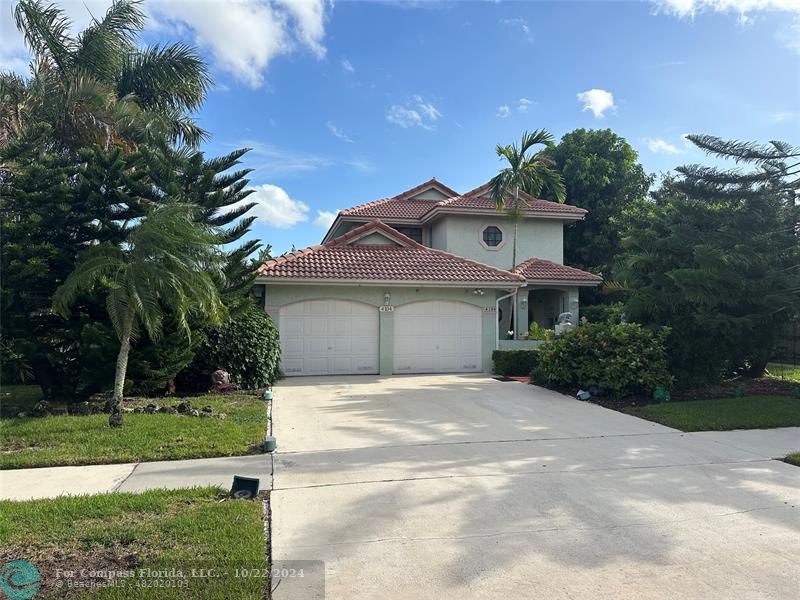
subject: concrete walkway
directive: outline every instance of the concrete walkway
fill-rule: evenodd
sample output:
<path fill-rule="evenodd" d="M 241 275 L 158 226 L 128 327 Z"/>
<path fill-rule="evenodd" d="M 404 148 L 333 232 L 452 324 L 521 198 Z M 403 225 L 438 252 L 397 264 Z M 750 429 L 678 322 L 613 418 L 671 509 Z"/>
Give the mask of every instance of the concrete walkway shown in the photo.
<path fill-rule="evenodd" d="M 262 454 L 249 456 L 203 459 L 73 467 L 57 467 L 0 471 L 0 499 L 17 500 L 118 491 L 135 492 L 157 488 L 177 488 L 216 485 L 229 489 L 234 475 L 241 475 L 260 478 L 262 488 L 269 488 L 271 484 L 271 460 L 269 455 Z"/>
<path fill-rule="evenodd" d="M 533 387 L 472 376 L 296 378 L 282 382 L 273 407 L 273 427 L 278 440 L 272 497 L 272 552 L 276 566 L 300 560 L 324 561 L 326 599 L 429 598 L 665 599 L 798 598 L 800 571 L 800 469 L 771 459 L 800 447 L 800 428 L 767 431 L 688 434 Z M 285 578 L 274 594 L 277 600 L 321 597 L 320 590 Z"/>

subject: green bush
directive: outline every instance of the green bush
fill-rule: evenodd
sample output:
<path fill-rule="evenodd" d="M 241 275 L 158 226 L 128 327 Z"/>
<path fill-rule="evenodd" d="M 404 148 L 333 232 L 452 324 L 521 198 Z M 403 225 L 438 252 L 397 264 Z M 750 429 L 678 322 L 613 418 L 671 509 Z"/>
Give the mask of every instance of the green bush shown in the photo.
<path fill-rule="evenodd" d="M 620 302 L 609 304 L 581 305 L 580 310 L 580 316 L 591 323 L 620 323 L 622 317 L 624 313 L 624 304 Z"/>
<path fill-rule="evenodd" d="M 178 391 L 205 391 L 211 386 L 210 375 L 218 369 L 226 370 L 231 376 L 231 381 L 246 389 L 254 389 L 272 384 L 278 375 L 280 351 L 278 332 L 271 318 L 261 309 L 253 305 L 243 310 L 222 327 L 204 329 L 205 341 L 199 346 L 189 367 L 180 373 L 177 379 Z"/>
<path fill-rule="evenodd" d="M 527 375 L 536 367 L 537 361 L 537 355 L 536 350 L 494 350 L 492 354 L 492 359 L 494 364 L 493 371 L 494 373 L 505 376 L 522 376 Z"/>
<path fill-rule="evenodd" d="M 532 372 L 534 382 L 585 388 L 596 385 L 616 396 L 624 396 L 634 394 L 651 394 L 656 385 L 670 386 L 673 380 L 668 371 L 665 344 L 670 329 L 664 328 L 654 332 L 636 324 L 591 323 L 577 327 L 555 339 L 552 343 L 537 349 L 538 365 Z"/>

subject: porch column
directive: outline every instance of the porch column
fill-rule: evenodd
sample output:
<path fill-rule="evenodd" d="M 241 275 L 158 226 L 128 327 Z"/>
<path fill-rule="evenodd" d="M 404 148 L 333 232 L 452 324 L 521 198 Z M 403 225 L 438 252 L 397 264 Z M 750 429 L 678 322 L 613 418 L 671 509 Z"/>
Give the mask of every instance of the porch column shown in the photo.
<path fill-rule="evenodd" d="M 529 292 L 527 288 L 521 288 L 517 296 L 516 315 L 515 327 L 517 334 L 515 339 L 522 339 L 522 334 L 528 331 L 530 326 L 529 319 L 528 303 L 529 299 Z"/>

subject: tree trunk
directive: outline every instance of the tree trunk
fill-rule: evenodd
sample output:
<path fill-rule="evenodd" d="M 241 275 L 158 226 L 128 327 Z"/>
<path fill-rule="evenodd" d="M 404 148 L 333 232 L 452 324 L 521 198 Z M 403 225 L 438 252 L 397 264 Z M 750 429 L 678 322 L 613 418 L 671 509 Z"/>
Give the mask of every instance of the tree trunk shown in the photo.
<path fill-rule="evenodd" d="M 124 385 L 128 362 L 130 347 L 130 341 L 134 317 L 133 311 L 129 310 L 124 323 L 120 338 L 120 348 L 117 359 L 115 377 L 113 396 L 111 402 L 111 410 L 109 418 L 109 425 L 112 427 L 122 427 L 123 423 L 123 419 L 122 404 Z"/>

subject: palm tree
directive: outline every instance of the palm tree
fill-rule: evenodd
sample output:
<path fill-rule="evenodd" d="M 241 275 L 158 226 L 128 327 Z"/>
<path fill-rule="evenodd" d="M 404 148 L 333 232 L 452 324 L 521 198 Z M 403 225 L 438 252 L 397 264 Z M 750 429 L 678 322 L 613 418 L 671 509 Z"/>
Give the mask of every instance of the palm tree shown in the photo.
<path fill-rule="evenodd" d="M 89 248 L 80 256 L 75 269 L 53 295 L 53 310 L 66 318 L 81 292 L 92 290 L 98 283 L 108 289 L 106 309 L 120 342 L 109 423 L 114 428 L 122 425 L 122 398 L 131 342 L 136 340 L 141 326 L 154 341 L 160 336 L 164 314 L 168 311 L 189 335 L 188 317 L 191 312 L 202 315 L 212 324 L 220 323 L 225 310 L 215 281 L 221 278 L 219 257 L 213 250 L 217 235 L 211 228 L 197 221 L 195 207 L 186 204 L 174 203 L 154 209 L 133 227 L 126 242 L 121 246 L 103 243 Z"/>
<path fill-rule="evenodd" d="M 74 149 L 95 143 L 108 147 L 112 145 L 135 146 L 150 139 L 166 139 L 197 145 L 206 135 L 188 115 L 202 105 L 210 84 L 207 68 L 195 48 L 182 44 L 137 48 L 136 40 L 145 23 L 144 13 L 139 8 L 140 0 L 114 0 L 102 20 L 94 19 L 90 25 L 76 36 L 70 35 L 70 22 L 63 12 L 54 5 L 45 6 L 40 0 L 20 0 L 14 11 L 16 24 L 32 54 L 31 77 L 26 80 L 10 73 L 0 73 L 0 145 L 26 139 L 35 134 L 48 134 L 51 146 Z"/>
<path fill-rule="evenodd" d="M 498 145 L 495 150 L 499 158 L 507 161 L 509 166 L 502 169 L 490 182 L 490 190 L 497 209 L 506 213 L 514 224 L 511 271 L 516 268 L 518 225 L 525 207 L 520 204 L 519 192 L 522 191 L 536 198 L 546 189 L 560 202 L 565 202 L 565 186 L 562 176 L 554 167 L 555 163 L 540 152 L 528 154 L 532 147 L 539 145 L 547 147 L 553 145 L 553 136 L 544 129 L 523 133 L 520 145 L 512 144 L 504 146 Z"/>

